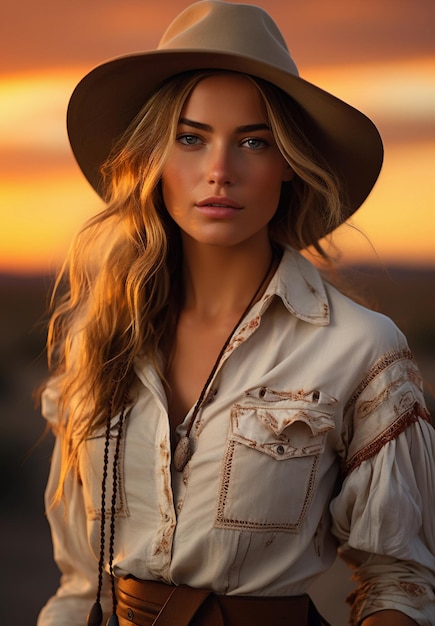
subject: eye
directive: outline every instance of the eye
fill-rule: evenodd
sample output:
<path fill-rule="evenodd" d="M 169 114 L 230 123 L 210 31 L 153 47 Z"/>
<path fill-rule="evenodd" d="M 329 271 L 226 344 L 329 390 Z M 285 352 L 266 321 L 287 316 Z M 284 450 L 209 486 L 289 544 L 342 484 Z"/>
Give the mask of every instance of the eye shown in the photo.
<path fill-rule="evenodd" d="M 196 144 L 201 143 L 201 139 L 197 136 L 192 134 L 183 134 L 177 136 L 176 139 L 178 142 L 184 145 L 189 146 L 198 145 Z"/>
<path fill-rule="evenodd" d="M 242 145 L 243 145 L 252 150 L 258 150 L 267 146 L 268 144 L 266 140 L 260 138 L 256 138 L 252 137 L 253 138 L 249 138 L 242 141 Z"/>

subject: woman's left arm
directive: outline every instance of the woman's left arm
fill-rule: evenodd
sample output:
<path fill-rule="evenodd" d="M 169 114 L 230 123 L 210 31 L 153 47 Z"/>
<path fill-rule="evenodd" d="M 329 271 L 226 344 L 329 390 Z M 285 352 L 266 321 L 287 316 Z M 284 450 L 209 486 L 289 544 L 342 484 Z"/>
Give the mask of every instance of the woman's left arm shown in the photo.
<path fill-rule="evenodd" d="M 400 612 L 393 610 L 385 610 L 373 614 L 362 621 L 361 626 L 417 626 L 417 622 Z"/>
<path fill-rule="evenodd" d="M 359 583 L 352 597 L 351 623 L 355 626 L 371 626 L 408 625 L 431 626 L 435 625 L 435 528 L 432 515 L 435 490 L 435 432 L 427 417 L 418 370 L 406 350 L 395 350 L 375 363 L 344 421 L 351 426 L 347 440 L 346 475 L 340 492 L 332 502 L 333 532 L 341 544 L 340 555 L 354 568 L 354 577 Z"/>

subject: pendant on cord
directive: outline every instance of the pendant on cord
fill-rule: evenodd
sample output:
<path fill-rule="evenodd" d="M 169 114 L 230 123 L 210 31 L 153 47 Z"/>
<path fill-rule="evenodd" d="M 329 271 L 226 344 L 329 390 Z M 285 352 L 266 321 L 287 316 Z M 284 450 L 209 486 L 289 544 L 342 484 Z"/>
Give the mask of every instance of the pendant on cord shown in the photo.
<path fill-rule="evenodd" d="M 173 459 L 174 466 L 177 472 L 182 472 L 190 459 L 192 455 L 190 440 L 188 436 L 183 436 L 179 441 L 175 449 Z"/>

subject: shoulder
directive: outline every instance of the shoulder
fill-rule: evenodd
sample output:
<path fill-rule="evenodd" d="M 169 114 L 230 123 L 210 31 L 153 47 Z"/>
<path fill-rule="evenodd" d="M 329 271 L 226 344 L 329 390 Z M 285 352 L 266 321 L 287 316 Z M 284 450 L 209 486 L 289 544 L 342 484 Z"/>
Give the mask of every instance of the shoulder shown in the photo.
<path fill-rule="evenodd" d="M 56 424 L 58 417 L 58 404 L 60 393 L 60 385 L 59 378 L 55 377 L 51 377 L 46 383 L 41 395 L 41 412 L 43 416 L 52 427 Z"/>
<path fill-rule="evenodd" d="M 348 336 L 355 342 L 374 345 L 382 353 L 395 347 L 399 349 L 407 348 L 407 342 L 403 333 L 388 316 L 370 309 L 356 302 L 336 289 L 336 288 L 326 282 L 324 283 L 330 309 L 330 326 Z"/>
<path fill-rule="evenodd" d="M 342 293 L 328 282 L 311 262 L 300 253 L 291 249 L 286 249 L 280 269 L 275 293 L 280 296 L 288 312 L 302 322 L 298 326 L 301 332 L 301 341 L 310 337 L 310 345 L 317 355 L 321 354 L 324 364 L 347 363 L 348 368 L 364 371 L 380 358 L 387 354 L 400 354 L 408 351 L 407 339 L 390 318 L 361 305 Z"/>

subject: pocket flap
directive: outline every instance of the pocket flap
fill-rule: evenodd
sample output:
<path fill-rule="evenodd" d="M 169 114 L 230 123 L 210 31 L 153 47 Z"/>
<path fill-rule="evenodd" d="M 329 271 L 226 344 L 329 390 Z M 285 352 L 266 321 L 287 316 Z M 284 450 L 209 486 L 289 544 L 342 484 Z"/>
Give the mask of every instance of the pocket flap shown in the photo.
<path fill-rule="evenodd" d="M 333 415 L 318 407 L 314 408 L 296 407 L 250 407 L 238 405 L 233 407 L 232 418 L 232 436 L 233 440 L 271 455 L 276 459 L 283 460 L 289 458 L 317 454 L 323 450 L 326 433 L 335 428 Z"/>
<path fill-rule="evenodd" d="M 332 415 L 320 407 L 313 408 L 312 406 L 305 407 L 299 406 L 296 408 L 274 408 L 272 411 L 269 406 L 264 408 L 256 407 L 256 416 L 264 425 L 278 436 L 282 434 L 288 427 L 297 422 L 301 422 L 307 425 L 313 436 L 327 431 L 334 428 L 334 421 Z"/>

